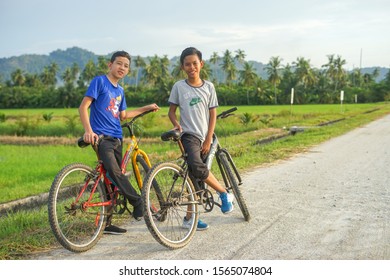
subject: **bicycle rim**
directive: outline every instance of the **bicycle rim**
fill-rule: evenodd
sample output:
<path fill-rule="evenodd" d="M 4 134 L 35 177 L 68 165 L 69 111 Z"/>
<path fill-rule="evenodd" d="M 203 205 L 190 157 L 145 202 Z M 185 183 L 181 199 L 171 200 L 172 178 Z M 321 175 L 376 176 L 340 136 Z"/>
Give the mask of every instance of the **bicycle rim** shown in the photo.
<path fill-rule="evenodd" d="M 144 218 L 147 226 L 153 237 L 161 244 L 170 249 L 177 249 L 186 246 L 190 241 L 195 233 L 198 219 L 198 206 L 194 189 L 192 183 L 189 179 L 184 182 L 184 178 L 180 175 L 183 173 L 181 168 L 173 163 L 165 162 L 156 165 L 152 168 L 145 179 L 142 191 L 142 195 L 144 203 Z M 188 213 L 190 213 L 192 223 L 189 224 L 187 229 L 183 227 L 183 219 Z"/>
<path fill-rule="evenodd" d="M 250 219 L 250 215 L 244 198 L 238 185 L 238 180 L 234 172 L 233 171 L 233 167 L 230 165 L 232 164 L 224 153 L 221 153 L 219 156 L 222 166 L 224 174 L 224 179 L 228 182 L 225 182 L 225 186 L 228 191 L 232 190 L 240 209 L 244 217 L 245 221 L 249 221 Z"/>
<path fill-rule="evenodd" d="M 71 251 L 76 252 L 81 252 L 89 250 L 97 243 L 101 236 L 106 223 L 105 210 L 105 206 L 100 206 L 84 208 L 82 204 L 90 198 L 92 188 L 95 182 L 89 178 L 92 171 L 91 168 L 83 164 L 76 163 L 64 167 L 56 176 L 49 193 L 49 202 L 48 206 L 49 220 L 52 230 L 56 238 L 62 246 Z M 101 182 L 99 182 L 95 192 L 90 202 L 103 202 L 105 199 L 105 191 Z"/>

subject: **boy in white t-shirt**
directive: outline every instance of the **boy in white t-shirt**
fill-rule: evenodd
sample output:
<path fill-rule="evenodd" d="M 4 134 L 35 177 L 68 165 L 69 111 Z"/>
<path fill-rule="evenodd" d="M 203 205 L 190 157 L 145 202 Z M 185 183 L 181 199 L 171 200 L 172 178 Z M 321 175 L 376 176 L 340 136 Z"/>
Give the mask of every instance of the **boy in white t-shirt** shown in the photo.
<path fill-rule="evenodd" d="M 219 193 L 222 202 L 221 211 L 226 214 L 233 210 L 233 196 L 227 193 L 225 189 L 208 169 L 206 165 L 202 160 L 202 156 L 207 155 L 210 149 L 211 144 L 216 122 L 218 102 L 214 85 L 209 81 L 200 79 L 200 72 L 204 64 L 201 52 L 195 48 L 190 47 L 183 50 L 180 59 L 182 69 L 187 75 L 187 79 L 176 82 L 173 87 L 168 101 L 170 104 L 168 115 L 175 129 L 180 130 L 182 143 L 188 156 L 187 160 L 190 172 L 195 178 L 204 182 L 214 189 Z M 207 224 L 199 220 L 197 227 L 198 230 L 203 230 L 208 228 Z M 183 226 L 188 227 L 191 225 L 190 214 L 184 218 Z M 177 118 L 175 110 L 179 107 L 180 113 L 180 124 Z"/>

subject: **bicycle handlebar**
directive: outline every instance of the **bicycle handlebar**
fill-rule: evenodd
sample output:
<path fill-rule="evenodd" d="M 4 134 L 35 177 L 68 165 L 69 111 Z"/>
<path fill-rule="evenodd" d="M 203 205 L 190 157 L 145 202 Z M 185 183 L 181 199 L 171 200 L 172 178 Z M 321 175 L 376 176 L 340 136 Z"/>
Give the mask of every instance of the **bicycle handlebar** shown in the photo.
<path fill-rule="evenodd" d="M 217 115 L 217 118 L 225 118 L 233 114 L 230 114 L 238 109 L 236 108 L 238 107 L 234 107 Z"/>
<path fill-rule="evenodd" d="M 135 122 L 135 120 L 149 113 L 154 112 L 154 108 L 153 110 L 146 111 L 132 118 L 131 121 L 125 123 L 121 125 L 122 128 L 127 127 Z"/>

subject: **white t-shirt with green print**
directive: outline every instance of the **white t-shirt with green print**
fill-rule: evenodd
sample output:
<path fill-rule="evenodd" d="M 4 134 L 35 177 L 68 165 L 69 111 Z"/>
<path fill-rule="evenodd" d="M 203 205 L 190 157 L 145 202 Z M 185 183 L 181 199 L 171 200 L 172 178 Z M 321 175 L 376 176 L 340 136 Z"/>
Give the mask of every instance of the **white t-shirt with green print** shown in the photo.
<path fill-rule="evenodd" d="M 183 133 L 189 133 L 199 138 L 203 142 L 207 134 L 209 122 L 209 110 L 218 107 L 218 102 L 214 85 L 210 81 L 204 80 L 202 85 L 198 87 L 190 86 L 184 79 L 175 83 L 171 91 L 170 96 L 168 101 L 170 104 L 174 104 L 178 106 L 180 111 L 180 124 L 183 130 Z"/>

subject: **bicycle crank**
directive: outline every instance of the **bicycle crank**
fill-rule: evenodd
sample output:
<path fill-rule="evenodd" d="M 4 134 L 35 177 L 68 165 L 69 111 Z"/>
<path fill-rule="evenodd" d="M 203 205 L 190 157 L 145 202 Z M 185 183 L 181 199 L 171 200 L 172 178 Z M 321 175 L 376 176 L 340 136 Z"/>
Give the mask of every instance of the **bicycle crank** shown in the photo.
<path fill-rule="evenodd" d="M 210 190 L 206 189 L 205 188 L 201 194 L 200 201 L 200 202 L 203 207 L 204 208 L 206 212 L 211 212 L 213 209 L 215 203 L 213 195 Z"/>

